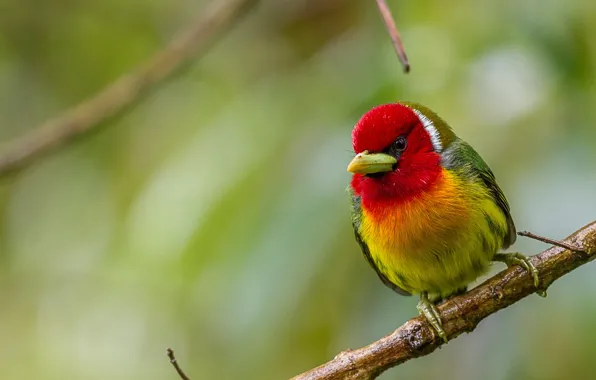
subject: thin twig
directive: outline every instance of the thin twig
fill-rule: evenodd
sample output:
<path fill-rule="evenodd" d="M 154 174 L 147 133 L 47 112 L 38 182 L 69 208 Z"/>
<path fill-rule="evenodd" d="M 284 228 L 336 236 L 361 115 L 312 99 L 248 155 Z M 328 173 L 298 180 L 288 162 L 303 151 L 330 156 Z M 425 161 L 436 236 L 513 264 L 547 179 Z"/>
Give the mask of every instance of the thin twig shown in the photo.
<path fill-rule="evenodd" d="M 399 33 L 393 18 L 390 10 L 385 0 L 377 0 L 377 4 L 385 24 L 394 46 L 395 50 L 400 61 L 402 65 L 404 73 L 408 73 L 410 71 L 410 67 L 406 53 Z"/>
<path fill-rule="evenodd" d="M 443 344 L 443 340 L 437 336 L 424 318 L 416 317 L 407 322 L 392 333 L 363 348 L 342 352 L 329 362 L 293 378 L 292 380 L 367 380 L 374 379 L 386 370 L 414 358 L 428 355 Z M 518 266 L 514 266 L 503 271 L 463 295 L 451 298 L 438 306 L 444 329 L 451 341 L 464 332 L 471 332 L 485 318 L 536 292 L 532 277 L 525 270 Z M 581 256 L 566 248 L 552 247 L 531 258 L 532 263 L 539 270 L 541 282 L 546 287 L 557 279 L 596 258 L 596 221 L 578 230 L 563 242 L 571 246 L 581 245 L 586 254 Z"/>
<path fill-rule="evenodd" d="M 106 119 L 119 115 L 136 104 L 156 87 L 172 77 L 191 62 L 206 53 L 218 38 L 231 29 L 239 19 L 247 13 L 250 7 L 256 4 L 259 0 L 213 0 L 211 6 L 206 10 L 185 30 L 176 37 L 162 50 L 135 71 L 124 75 L 91 98 L 82 102 L 56 118 L 43 123 L 21 138 L 8 144 L 8 148 L 0 155 L 0 175 L 19 169 L 45 154 L 72 141 L 76 137 L 98 129 Z"/>
<path fill-rule="evenodd" d="M 168 357 L 171 363 L 177 372 L 179 376 L 182 380 L 190 380 L 190 379 L 183 371 L 179 365 L 176 358 L 175 357 L 173 349 L 169 348 L 166 351 Z"/>
<path fill-rule="evenodd" d="M 572 251 L 582 253 L 586 253 L 582 248 L 574 245 L 568 244 L 564 242 L 557 240 L 552 239 L 538 235 L 528 231 L 522 231 L 517 233 L 520 236 L 526 237 L 546 243 L 561 247 Z"/>

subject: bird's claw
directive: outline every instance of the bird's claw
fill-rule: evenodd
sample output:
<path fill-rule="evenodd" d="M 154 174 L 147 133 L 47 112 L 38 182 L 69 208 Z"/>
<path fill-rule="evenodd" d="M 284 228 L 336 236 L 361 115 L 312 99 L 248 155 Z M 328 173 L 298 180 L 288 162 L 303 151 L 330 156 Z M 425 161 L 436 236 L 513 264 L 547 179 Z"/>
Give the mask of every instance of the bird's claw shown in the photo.
<path fill-rule="evenodd" d="M 427 293 L 422 293 L 419 301 L 417 307 L 420 315 L 425 317 L 430 324 L 437 333 L 442 339 L 447 344 L 448 339 L 446 334 L 442 327 L 442 322 L 440 316 L 436 307 L 428 298 Z"/>
<path fill-rule="evenodd" d="M 522 266 L 533 278 L 533 282 L 535 287 L 539 289 L 540 287 L 540 280 L 538 271 L 529 259 L 529 258 L 525 256 L 520 253 L 510 253 L 506 254 L 496 254 L 492 260 L 503 262 L 509 267 L 516 265 Z M 546 290 L 539 290 L 535 292 L 540 296 L 543 297 L 547 296 Z"/>

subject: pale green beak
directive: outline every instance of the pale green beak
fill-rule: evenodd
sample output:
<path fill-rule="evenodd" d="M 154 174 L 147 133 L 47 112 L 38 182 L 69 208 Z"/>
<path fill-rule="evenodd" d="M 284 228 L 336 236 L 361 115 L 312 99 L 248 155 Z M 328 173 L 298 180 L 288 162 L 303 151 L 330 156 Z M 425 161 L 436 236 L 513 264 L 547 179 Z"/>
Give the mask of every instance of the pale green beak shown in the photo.
<path fill-rule="evenodd" d="M 355 156 L 353 160 L 349 164 L 347 168 L 348 172 L 360 174 L 368 174 L 392 171 L 397 161 L 395 157 L 382 153 L 369 154 L 368 151 L 363 151 Z"/>

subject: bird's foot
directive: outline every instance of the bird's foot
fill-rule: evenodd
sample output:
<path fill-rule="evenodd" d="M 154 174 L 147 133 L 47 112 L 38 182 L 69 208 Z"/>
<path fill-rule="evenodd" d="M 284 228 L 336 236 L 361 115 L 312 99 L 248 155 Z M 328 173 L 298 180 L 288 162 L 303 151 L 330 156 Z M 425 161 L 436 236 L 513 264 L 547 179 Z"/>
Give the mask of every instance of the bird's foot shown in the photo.
<path fill-rule="evenodd" d="M 538 288 L 540 287 L 540 280 L 538 271 L 528 258 L 520 253 L 509 253 L 505 254 L 501 253 L 497 253 L 493 258 L 493 261 L 497 261 L 505 263 L 509 267 L 516 265 L 520 265 L 530 273 L 533 278 L 535 287 Z M 547 295 L 546 290 L 539 290 L 535 293 L 542 297 L 546 297 Z"/>
<path fill-rule="evenodd" d="M 442 327 L 442 322 L 436 306 L 430 301 L 426 292 L 422 292 L 417 307 L 420 315 L 424 316 L 444 342 L 447 343 L 448 341 L 446 334 Z"/>

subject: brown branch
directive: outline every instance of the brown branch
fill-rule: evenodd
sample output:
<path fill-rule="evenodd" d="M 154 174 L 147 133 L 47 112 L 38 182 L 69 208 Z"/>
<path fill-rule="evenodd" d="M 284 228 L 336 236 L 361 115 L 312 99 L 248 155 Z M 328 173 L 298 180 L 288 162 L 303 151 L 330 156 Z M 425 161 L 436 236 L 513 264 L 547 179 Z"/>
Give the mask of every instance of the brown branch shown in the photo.
<path fill-rule="evenodd" d="M 416 317 L 407 322 L 392 333 L 365 347 L 355 350 L 349 350 L 342 352 L 329 362 L 293 378 L 291 380 L 372 380 L 386 370 L 414 358 L 428 355 L 442 345 L 443 341 L 433 333 L 432 329 L 422 317 Z M 485 318 L 535 292 L 532 277 L 518 265 L 501 272 L 465 294 L 450 299 L 438 306 L 444 329 L 451 340 L 465 332 L 471 332 Z M 532 262 L 539 271 L 542 284 L 546 288 L 557 279 L 596 258 L 596 221 L 567 237 L 564 242 L 581 248 L 583 252 L 575 252 L 559 247 L 552 247 L 531 258 Z"/>
<path fill-rule="evenodd" d="M 385 0 L 377 0 L 377 4 L 380 12 L 382 16 L 388 32 L 393 43 L 394 48 L 401 63 L 404 71 L 406 73 L 410 72 L 410 67 L 402 41 L 399 33 L 392 16 L 389 8 Z"/>
<path fill-rule="evenodd" d="M 561 247 L 573 251 L 586 253 L 580 248 L 564 242 L 552 239 L 546 237 L 540 236 L 528 231 L 523 231 L 516 233 L 520 236 L 526 237 L 546 243 Z"/>
<path fill-rule="evenodd" d="M 169 348 L 166 351 L 166 353 L 170 361 L 170 362 L 173 366 L 181 379 L 182 380 L 191 380 L 184 372 L 179 365 L 176 358 L 175 357 L 173 349 Z"/>
<path fill-rule="evenodd" d="M 8 149 L 0 154 L 0 175 L 16 170 L 57 148 L 71 142 L 74 138 L 99 128 L 102 121 L 128 110 L 157 86 L 177 73 L 190 62 L 206 53 L 218 38 L 230 29 L 239 18 L 247 13 L 250 7 L 256 4 L 258 0 L 214 0 L 212 5 L 206 10 L 185 30 L 176 37 L 162 50 L 135 71 L 122 76 L 91 98 L 68 110 L 63 114 L 40 125 L 28 134 L 8 145 Z"/>

